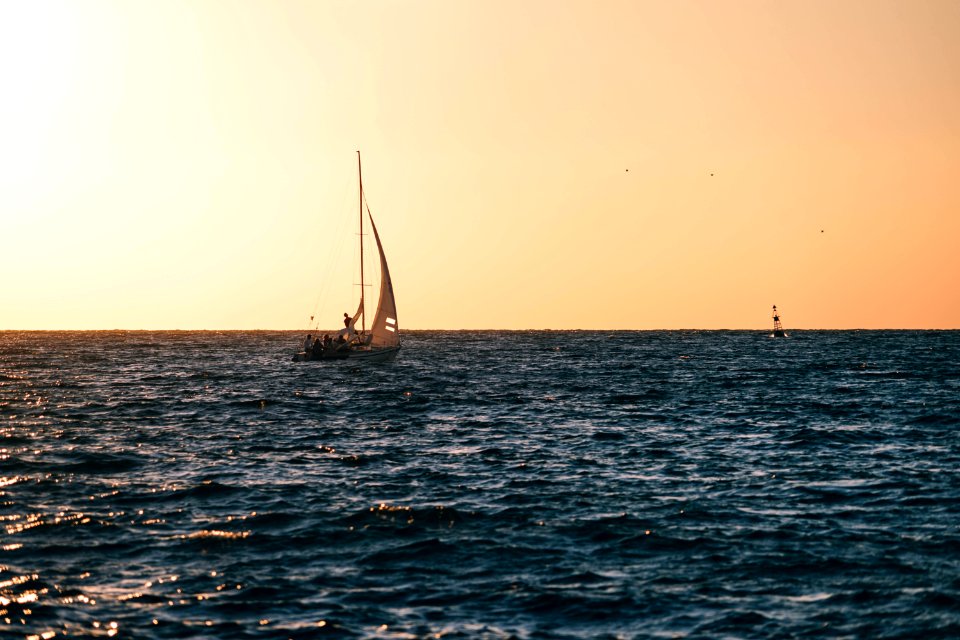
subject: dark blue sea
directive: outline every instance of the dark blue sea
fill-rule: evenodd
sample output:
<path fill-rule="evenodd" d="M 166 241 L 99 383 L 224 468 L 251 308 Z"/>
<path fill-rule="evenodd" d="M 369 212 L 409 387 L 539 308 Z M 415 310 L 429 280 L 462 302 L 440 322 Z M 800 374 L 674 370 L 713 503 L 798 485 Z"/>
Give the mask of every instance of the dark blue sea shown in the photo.
<path fill-rule="evenodd" d="M 290 361 L 303 335 L 290 332 L 0 332 L 0 638 L 55 638 L 959 638 L 960 617 L 960 331 L 796 331 L 783 340 L 755 331 L 655 331 L 651 332 L 407 332 L 400 358 L 389 364 Z"/>

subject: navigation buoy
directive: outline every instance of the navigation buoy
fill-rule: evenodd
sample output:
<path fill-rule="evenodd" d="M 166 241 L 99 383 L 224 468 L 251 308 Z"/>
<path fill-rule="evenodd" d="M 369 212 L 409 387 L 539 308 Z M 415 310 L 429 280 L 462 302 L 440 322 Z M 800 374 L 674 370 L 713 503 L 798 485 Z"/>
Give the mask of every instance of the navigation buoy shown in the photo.
<path fill-rule="evenodd" d="M 776 305 L 773 305 L 772 318 L 773 316 L 774 325 L 772 337 L 786 337 L 787 335 L 783 329 L 777 309 Z"/>

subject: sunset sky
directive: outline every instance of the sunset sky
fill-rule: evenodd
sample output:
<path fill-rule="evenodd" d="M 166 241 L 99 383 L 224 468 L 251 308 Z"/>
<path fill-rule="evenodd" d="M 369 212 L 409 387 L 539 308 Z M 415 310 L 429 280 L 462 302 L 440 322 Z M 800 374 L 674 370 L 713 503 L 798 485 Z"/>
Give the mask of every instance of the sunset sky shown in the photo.
<path fill-rule="evenodd" d="M 298 329 L 315 313 L 330 328 L 356 306 L 356 149 L 363 153 L 364 186 L 391 266 L 401 328 L 609 329 L 767 328 L 774 303 L 790 328 L 960 328 L 960 2 L 953 0 L 644 1 L 422 0 L 390 1 L 0 1 L 0 329 Z"/>

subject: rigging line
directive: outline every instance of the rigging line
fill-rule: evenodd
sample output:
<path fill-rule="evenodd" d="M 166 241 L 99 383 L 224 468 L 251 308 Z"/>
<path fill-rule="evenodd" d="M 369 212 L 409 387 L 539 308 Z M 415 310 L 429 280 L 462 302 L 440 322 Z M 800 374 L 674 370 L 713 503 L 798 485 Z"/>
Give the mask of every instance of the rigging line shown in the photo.
<path fill-rule="evenodd" d="M 352 188 L 349 180 L 343 184 L 339 205 L 336 209 L 334 228 L 332 235 L 334 241 L 333 250 L 328 255 L 328 260 L 322 274 L 320 288 L 313 307 L 313 315 L 317 320 L 317 329 L 326 308 L 327 294 L 334 269 L 338 263 L 347 239 L 344 227 L 347 223 L 347 216 L 342 215 L 338 212 L 346 211 L 347 202 L 351 197 Z"/>
<path fill-rule="evenodd" d="M 362 322 L 361 334 L 366 334 L 366 322 L 367 320 L 365 308 L 366 301 L 363 288 L 364 280 L 364 263 L 363 230 L 363 212 L 364 196 L 362 178 L 362 168 L 360 150 L 357 150 L 359 188 L 359 228 L 360 236 L 359 240 L 360 262 L 361 295 L 360 306 Z"/>
<path fill-rule="evenodd" d="M 322 273 L 321 281 L 315 301 L 312 315 L 317 318 L 321 318 L 324 305 L 320 303 L 326 300 L 329 283 L 335 265 L 338 258 L 342 253 L 343 245 L 345 241 L 341 234 L 336 234 L 337 238 L 334 242 L 333 250 L 328 254 L 329 258 L 326 266 Z"/>
<path fill-rule="evenodd" d="M 370 211 L 369 202 L 365 192 L 362 192 L 364 205 L 369 216 L 372 218 L 372 215 Z"/>
<path fill-rule="evenodd" d="M 346 228 L 349 223 L 349 216 L 342 215 L 338 215 L 336 228 L 334 232 L 337 238 L 332 258 L 328 265 L 328 269 L 325 275 L 325 280 L 323 284 L 324 296 L 320 307 L 321 313 L 327 310 L 327 304 L 329 304 L 331 287 L 330 282 L 334 280 L 332 276 L 337 266 L 341 264 L 341 259 L 344 254 L 344 249 L 348 241 L 348 236 L 346 233 Z M 340 211 L 345 211 L 347 206 L 347 201 L 350 196 L 348 189 L 344 194 L 343 202 Z M 338 283 L 340 279 L 336 279 Z"/>

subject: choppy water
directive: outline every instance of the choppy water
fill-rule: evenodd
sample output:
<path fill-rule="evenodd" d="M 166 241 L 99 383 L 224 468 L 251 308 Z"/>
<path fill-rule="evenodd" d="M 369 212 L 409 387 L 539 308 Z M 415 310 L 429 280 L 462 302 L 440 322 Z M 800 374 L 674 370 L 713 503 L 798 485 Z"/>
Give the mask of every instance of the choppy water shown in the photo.
<path fill-rule="evenodd" d="M 291 363 L 300 336 L 290 333 L 0 333 L 0 637 L 448 638 L 901 638 L 960 637 L 960 332 L 797 332 L 785 340 L 755 332 L 493 332 L 407 333 L 404 351 L 393 364 Z"/>

